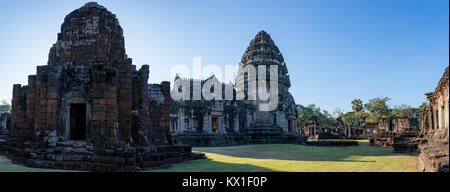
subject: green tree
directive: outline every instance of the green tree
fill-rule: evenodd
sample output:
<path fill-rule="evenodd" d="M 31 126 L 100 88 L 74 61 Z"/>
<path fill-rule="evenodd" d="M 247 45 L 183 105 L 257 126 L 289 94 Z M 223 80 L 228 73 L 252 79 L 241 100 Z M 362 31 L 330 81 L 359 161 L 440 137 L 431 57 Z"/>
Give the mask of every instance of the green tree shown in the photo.
<path fill-rule="evenodd" d="M 423 102 L 417 109 L 416 113 L 417 117 L 421 117 L 423 113 L 423 112 L 428 104 L 427 102 Z"/>
<path fill-rule="evenodd" d="M 298 127 L 303 128 L 304 126 L 305 121 L 310 117 L 311 117 L 313 112 L 312 111 L 311 109 L 299 104 L 297 106 L 297 110 L 298 114 L 297 123 Z"/>
<path fill-rule="evenodd" d="M 367 118 L 362 118 L 362 113 L 364 112 L 364 108 L 362 100 L 358 99 L 354 99 L 351 103 L 352 103 L 352 109 L 355 113 L 356 119 L 355 126 L 357 127 L 361 127 L 364 123 L 365 125 L 365 119 Z"/>
<path fill-rule="evenodd" d="M 348 127 L 355 127 L 359 126 L 358 118 L 357 117 L 355 112 L 348 112 L 346 113 L 341 116 L 345 125 Z"/>
<path fill-rule="evenodd" d="M 357 113 L 361 112 L 364 108 L 363 109 L 363 104 L 362 100 L 358 99 L 354 99 L 351 103 L 352 103 L 352 110 L 356 113 Z"/>
<path fill-rule="evenodd" d="M 403 118 L 415 118 L 416 116 L 417 109 L 412 107 L 405 104 L 403 104 L 399 106 L 394 106 L 394 107 L 391 113 L 392 116 L 395 116 Z"/>
<path fill-rule="evenodd" d="M 334 121 L 331 115 L 328 111 L 324 110 L 322 110 L 317 106 L 313 104 L 311 104 L 307 106 L 305 106 L 298 104 L 297 107 L 298 115 L 297 122 L 299 127 L 302 128 L 304 127 L 304 124 L 308 118 L 313 117 L 313 116 L 317 118 L 318 123 L 322 126 L 332 126 L 334 125 Z"/>
<path fill-rule="evenodd" d="M 0 114 L 4 113 L 5 112 L 10 112 L 11 110 L 11 106 L 6 100 L 2 100 L 0 106 Z"/>
<path fill-rule="evenodd" d="M 375 123 L 379 121 L 379 119 L 388 117 L 390 114 L 391 110 L 387 103 L 390 99 L 391 98 L 385 97 L 375 97 L 377 98 L 370 99 L 368 103 L 364 105 L 364 108 L 369 112 L 369 116 L 366 118 L 366 122 L 371 123 Z"/>
<path fill-rule="evenodd" d="M 332 116 L 328 111 L 324 110 L 320 111 L 320 107 L 319 109 L 319 113 L 317 115 L 319 124 L 323 126 L 327 126 L 330 127 L 334 126 L 334 120 Z"/>

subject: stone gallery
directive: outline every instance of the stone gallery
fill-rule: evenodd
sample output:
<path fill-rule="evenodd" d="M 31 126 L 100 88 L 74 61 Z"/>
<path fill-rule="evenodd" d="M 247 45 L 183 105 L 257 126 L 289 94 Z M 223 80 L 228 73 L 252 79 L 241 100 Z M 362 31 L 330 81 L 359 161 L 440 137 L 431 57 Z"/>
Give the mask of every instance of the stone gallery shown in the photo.
<path fill-rule="evenodd" d="M 175 143 L 186 143 L 195 146 L 217 146 L 243 144 L 258 143 L 298 143 L 300 138 L 297 129 L 297 114 L 295 101 L 289 91 L 291 85 L 287 67 L 282 55 L 272 39 L 265 31 L 260 31 L 250 43 L 242 58 L 239 69 L 236 76 L 236 84 L 228 83 L 229 84 L 220 83 L 218 79 L 214 76 L 204 80 L 189 79 L 176 77 L 172 92 L 178 93 L 185 84 L 190 88 L 189 92 L 191 96 L 196 87 L 202 87 L 209 82 L 213 82 L 221 88 L 224 100 L 208 100 L 203 98 L 196 100 L 190 99 L 173 100 L 171 105 L 170 124 L 171 130 Z M 250 64 L 259 70 L 258 66 L 263 66 L 267 69 L 271 66 L 278 66 L 278 104 L 275 110 L 267 111 L 260 110 L 259 105 L 260 101 L 258 96 L 255 100 L 249 99 L 249 80 L 252 73 L 244 68 Z M 232 97 L 227 100 L 225 94 L 229 89 Z M 240 93 L 247 97 L 242 100 L 238 99 Z M 271 77 L 267 77 L 267 84 Z M 255 74 L 259 73 L 256 69 Z M 217 88 L 213 85 L 212 89 Z"/>
<path fill-rule="evenodd" d="M 170 164 L 193 159 L 204 158 L 204 154 L 195 154 L 191 152 L 191 146 L 173 145 L 169 129 L 169 115 L 171 103 L 169 81 L 148 86 L 149 68 L 146 64 L 139 70 L 132 64 L 132 60 L 126 56 L 123 32 L 115 15 L 96 3 L 88 3 L 71 13 L 65 18 L 56 42 L 50 50 L 47 66 L 37 66 L 37 75 L 29 75 L 27 86 L 14 85 L 12 104 L 12 123 L 7 144 L 1 146 L 0 150 L 16 163 L 21 163 L 31 167 L 105 171 L 132 171 L 149 168 L 165 167 Z"/>
<path fill-rule="evenodd" d="M 426 93 L 429 104 L 425 109 L 421 119 L 421 131 L 417 141 L 413 141 L 419 144 L 419 167 L 420 171 L 433 172 L 440 171 L 445 172 L 449 172 L 449 123 L 450 125 L 449 116 L 449 67 L 447 67 L 443 76 L 440 80 L 434 92 Z"/>

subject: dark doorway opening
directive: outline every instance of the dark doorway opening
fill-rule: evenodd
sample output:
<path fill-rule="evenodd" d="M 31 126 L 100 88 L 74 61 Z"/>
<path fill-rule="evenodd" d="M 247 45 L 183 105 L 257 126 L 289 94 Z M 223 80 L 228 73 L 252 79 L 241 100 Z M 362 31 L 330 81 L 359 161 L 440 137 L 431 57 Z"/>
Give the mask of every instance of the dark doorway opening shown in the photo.
<path fill-rule="evenodd" d="M 273 125 L 277 125 L 277 118 L 276 114 L 273 114 Z"/>
<path fill-rule="evenodd" d="M 70 109 L 70 140 L 86 140 L 86 104 L 71 104 Z"/>
<path fill-rule="evenodd" d="M 212 132 L 215 133 L 217 132 L 217 127 L 218 129 L 217 124 L 217 119 L 219 118 L 215 117 L 212 117 Z"/>
<path fill-rule="evenodd" d="M 292 131 L 292 120 L 288 120 L 288 130 L 290 134 Z"/>

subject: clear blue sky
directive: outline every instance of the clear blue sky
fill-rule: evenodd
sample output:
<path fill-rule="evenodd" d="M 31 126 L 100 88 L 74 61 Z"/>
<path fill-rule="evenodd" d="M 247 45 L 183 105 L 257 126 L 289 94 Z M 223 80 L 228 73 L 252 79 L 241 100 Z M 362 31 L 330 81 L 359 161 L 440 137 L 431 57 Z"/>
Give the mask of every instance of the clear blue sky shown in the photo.
<path fill-rule="evenodd" d="M 416 107 L 425 100 L 424 92 L 433 91 L 449 62 L 449 0 L 296 0 L 292 1 L 258 0 L 212 0 L 158 1 L 109 0 L 98 2 L 117 15 L 124 32 L 128 56 L 132 58 L 135 65 L 150 64 L 150 83 L 172 80 L 169 76 L 169 67 L 180 64 L 191 66 L 193 56 L 202 56 L 204 65 L 213 64 L 221 66 L 238 63 L 250 41 L 260 30 L 267 30 L 284 55 L 290 74 L 292 84 L 291 91 L 297 103 L 305 105 L 314 103 L 332 113 L 337 106 L 345 111 L 351 110 L 350 102 L 355 98 L 360 98 L 365 102 L 372 97 L 385 96 L 392 98 L 390 105 L 408 104 Z M 0 37 L 0 99 L 11 99 L 12 85 L 18 83 L 27 84 L 27 75 L 36 74 L 36 65 L 46 65 L 49 49 L 56 39 L 64 18 L 68 13 L 84 5 L 87 1 L 72 0 L 68 1 L 52 0 L 31 1 L 27 0 L 0 0 L 0 16 L 1 20 Z"/>

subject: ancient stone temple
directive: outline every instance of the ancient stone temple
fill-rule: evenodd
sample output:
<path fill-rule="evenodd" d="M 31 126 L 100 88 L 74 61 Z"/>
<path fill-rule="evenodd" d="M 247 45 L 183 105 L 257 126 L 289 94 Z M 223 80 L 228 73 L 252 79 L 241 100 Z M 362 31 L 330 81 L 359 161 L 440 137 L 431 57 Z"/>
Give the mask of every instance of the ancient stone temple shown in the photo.
<path fill-rule="evenodd" d="M 67 15 L 57 37 L 57 42 L 51 47 L 47 66 L 37 66 L 37 74 L 28 76 L 28 86 L 14 85 L 12 105 L 12 126 L 9 132 L 7 154 L 16 162 L 35 167 L 40 167 L 102 171 L 133 171 L 146 168 L 163 167 L 171 163 L 176 163 L 196 158 L 202 158 L 202 155 L 192 154 L 190 146 L 173 145 L 169 129 L 169 113 L 171 103 L 169 82 L 148 86 L 149 66 L 145 65 L 139 70 L 132 64 L 132 60 L 126 55 L 123 31 L 115 15 L 102 6 L 91 2 Z"/>
<path fill-rule="evenodd" d="M 174 137 L 174 142 L 179 143 L 185 143 L 197 146 L 210 146 L 229 145 L 253 143 L 298 143 L 300 138 L 297 129 L 296 119 L 297 114 L 295 101 L 289 91 L 290 86 L 290 81 L 286 64 L 282 55 L 272 39 L 265 31 L 260 31 L 251 42 L 242 58 L 236 78 L 236 84 L 229 83 L 227 84 L 221 83 L 213 76 L 205 80 L 187 79 L 176 77 L 172 92 L 178 93 L 183 85 L 189 85 L 191 97 L 195 87 L 202 87 L 208 82 L 214 82 L 224 90 L 232 90 L 232 94 L 230 98 L 226 98 L 224 91 L 222 92 L 224 100 L 209 100 L 202 98 L 197 100 L 187 99 L 176 100 L 172 101 L 171 118 L 171 130 Z M 274 81 L 278 83 L 278 102 L 274 109 L 265 111 L 259 109 L 260 103 L 265 102 L 258 99 L 258 93 L 255 100 L 249 99 L 249 80 L 252 75 L 258 80 L 258 66 L 263 66 L 269 72 L 269 66 L 276 66 L 278 70 L 277 77 Z M 266 88 L 271 87 L 269 73 L 267 71 Z M 255 67 L 256 71 L 251 71 L 245 70 L 247 65 L 251 65 Z"/>
<path fill-rule="evenodd" d="M 297 123 L 297 114 L 295 101 L 289 91 L 291 85 L 287 67 L 282 55 L 269 34 L 262 30 L 250 43 L 241 60 L 241 68 L 239 68 L 236 79 L 236 88 L 238 92 L 237 94 L 241 93 L 247 97 L 252 97 L 249 95 L 251 84 L 249 81 L 251 78 L 251 71 L 244 70 L 246 66 L 250 65 L 255 67 L 256 79 L 262 78 L 266 78 L 267 85 L 264 88 L 259 82 L 256 86 L 258 92 L 256 92 L 256 100 L 243 100 L 250 104 L 254 105 L 256 110 L 248 111 L 248 113 L 252 113 L 252 118 L 245 131 L 252 138 L 257 139 L 261 136 L 267 136 L 278 135 L 282 133 L 296 133 Z M 258 105 L 265 102 L 260 99 L 259 94 L 260 89 L 271 87 L 269 73 L 269 66 L 278 66 L 278 78 L 276 83 L 278 83 L 278 107 L 272 111 L 264 111 L 258 108 L 262 105 Z M 263 70 L 267 70 L 266 77 L 260 77 L 258 76 L 261 69 Z M 263 66 L 263 68 L 258 67 Z"/>
<path fill-rule="evenodd" d="M 447 67 L 444 74 L 434 92 L 428 93 L 426 94 L 429 104 L 425 109 L 421 118 L 421 132 L 418 138 L 419 142 L 419 170 L 427 172 L 434 172 L 438 171 L 445 172 L 449 172 L 449 94 L 449 67 Z"/>

